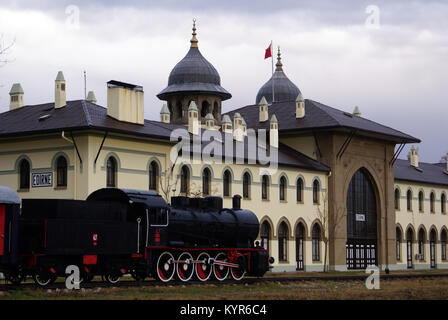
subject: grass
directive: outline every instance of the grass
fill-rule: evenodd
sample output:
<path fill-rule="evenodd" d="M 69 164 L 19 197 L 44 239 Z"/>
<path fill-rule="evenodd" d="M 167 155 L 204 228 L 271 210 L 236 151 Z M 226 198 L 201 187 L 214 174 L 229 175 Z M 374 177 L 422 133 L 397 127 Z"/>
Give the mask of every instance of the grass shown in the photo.
<path fill-rule="evenodd" d="M 364 281 L 305 281 L 283 282 L 261 282 L 253 284 L 209 284 L 179 285 L 173 286 L 165 285 L 146 287 L 122 287 L 83 289 L 77 291 L 37 289 L 25 288 L 21 290 L 15 290 L 0 292 L 0 300 L 308 300 L 312 299 L 323 300 L 346 300 L 359 299 L 363 300 L 380 299 L 448 299 L 448 278 L 407 279 L 380 280 L 380 290 L 367 290 Z"/>

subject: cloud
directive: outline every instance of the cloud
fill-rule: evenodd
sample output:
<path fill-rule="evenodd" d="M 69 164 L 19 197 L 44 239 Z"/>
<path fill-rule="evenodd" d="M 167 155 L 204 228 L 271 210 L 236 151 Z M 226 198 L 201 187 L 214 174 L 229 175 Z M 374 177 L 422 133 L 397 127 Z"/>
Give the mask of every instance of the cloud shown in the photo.
<path fill-rule="evenodd" d="M 198 18 L 199 47 L 202 53 L 220 72 L 223 87 L 232 93 L 233 98 L 222 105 L 225 112 L 254 102 L 257 91 L 271 75 L 271 61 L 263 60 L 264 50 L 271 40 L 281 46 L 284 69 L 289 78 L 298 85 L 306 97 L 351 112 L 356 104 L 366 117 L 423 139 L 420 160 L 437 162 L 448 150 L 443 135 L 438 131 L 445 126 L 447 93 L 445 88 L 448 78 L 448 38 L 446 34 L 448 5 L 442 2 L 376 2 L 380 12 L 380 29 L 368 29 L 365 25 L 369 1 L 359 1 L 354 5 L 348 1 L 299 2 L 293 1 L 224 2 L 220 1 L 191 2 L 179 1 L 149 2 L 133 0 L 129 3 L 96 1 L 73 1 L 79 8 L 79 30 L 66 24 L 73 16 L 65 12 L 71 1 L 59 2 L 41 1 L 7 2 L 0 7 L 0 30 L 8 39 L 17 38 L 11 56 L 15 61 L 0 69 L 0 112 L 8 110 L 8 92 L 13 82 L 21 82 L 25 92 L 25 102 L 29 104 L 45 103 L 53 99 L 53 83 L 58 71 L 63 70 L 67 79 L 68 99 L 79 99 L 84 97 L 83 71 L 88 70 L 87 90 L 94 90 L 100 104 L 106 106 L 106 82 L 112 79 L 143 85 L 145 90 L 145 117 L 158 120 L 162 102 L 155 97 L 166 85 L 169 73 L 176 63 L 187 53 L 191 36 L 191 18 Z"/>

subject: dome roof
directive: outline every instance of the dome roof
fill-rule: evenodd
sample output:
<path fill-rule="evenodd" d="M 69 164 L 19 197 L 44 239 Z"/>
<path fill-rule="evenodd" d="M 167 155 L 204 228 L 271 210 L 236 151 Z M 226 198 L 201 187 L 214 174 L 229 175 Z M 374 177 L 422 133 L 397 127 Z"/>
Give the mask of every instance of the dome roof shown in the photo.
<path fill-rule="evenodd" d="M 278 55 L 278 61 L 276 65 L 276 69 L 273 75 L 269 81 L 264 84 L 258 92 L 256 99 L 255 104 L 258 104 L 262 98 L 264 96 L 270 105 L 273 101 L 273 84 L 274 86 L 274 96 L 275 102 L 288 101 L 295 101 L 298 96 L 301 92 L 297 86 L 287 77 L 283 70 L 281 60 L 280 49 Z"/>
<path fill-rule="evenodd" d="M 196 93 L 215 94 L 220 96 L 224 100 L 231 98 L 231 94 L 223 88 L 221 86 L 220 75 L 211 63 L 204 58 L 197 45 L 196 32 L 195 24 L 193 27 L 193 36 L 190 49 L 186 56 L 174 67 L 169 76 L 168 85 L 164 90 L 157 95 L 157 97 L 163 100 L 173 94 L 193 92 Z"/>

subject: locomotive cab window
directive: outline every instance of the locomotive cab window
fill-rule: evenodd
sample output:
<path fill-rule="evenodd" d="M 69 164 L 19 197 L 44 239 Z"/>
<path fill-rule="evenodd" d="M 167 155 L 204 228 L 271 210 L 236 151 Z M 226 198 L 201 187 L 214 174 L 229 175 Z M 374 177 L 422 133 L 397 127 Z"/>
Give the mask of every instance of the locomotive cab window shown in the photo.
<path fill-rule="evenodd" d="M 153 227 L 164 227 L 168 226 L 168 209 L 162 208 L 152 208 L 148 210 L 149 218 L 150 225 Z"/>

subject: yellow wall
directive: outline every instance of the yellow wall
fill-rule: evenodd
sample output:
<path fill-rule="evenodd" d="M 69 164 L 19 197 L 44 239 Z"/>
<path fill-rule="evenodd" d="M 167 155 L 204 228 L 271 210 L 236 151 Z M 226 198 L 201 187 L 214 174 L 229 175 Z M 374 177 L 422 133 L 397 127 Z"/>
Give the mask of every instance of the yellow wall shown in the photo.
<path fill-rule="evenodd" d="M 399 208 L 396 212 L 396 224 L 402 231 L 401 255 L 400 264 L 406 264 L 406 232 L 410 226 L 414 232 L 413 255 L 413 262 L 416 269 L 423 268 L 428 268 L 430 261 L 430 249 L 429 238 L 431 228 L 435 228 L 437 234 L 436 251 L 436 262 L 439 268 L 444 267 L 448 268 L 448 261 L 441 261 L 441 250 L 440 237 L 442 228 L 448 228 L 448 217 L 446 213 L 442 213 L 441 208 L 441 194 L 443 193 L 448 197 L 448 187 L 441 186 L 420 184 L 403 181 L 396 181 L 395 188 L 400 190 L 400 195 Z M 421 227 L 424 228 L 426 236 L 424 248 L 424 261 L 415 260 L 415 254 L 418 253 L 418 233 Z M 409 188 L 412 192 L 412 211 L 407 211 L 407 192 Z M 418 195 L 420 190 L 424 191 L 423 211 L 420 213 Z M 431 192 L 435 192 L 434 214 L 430 210 L 430 197 Z"/>

